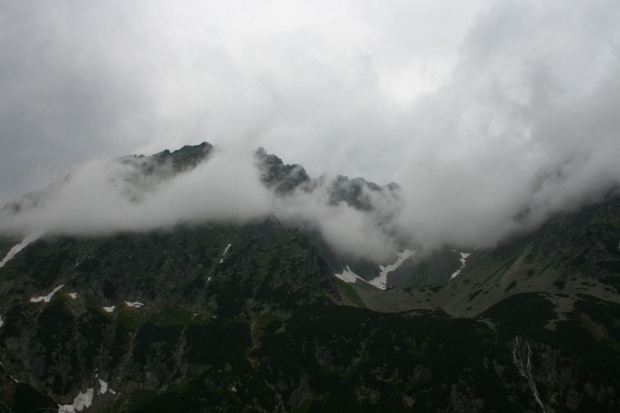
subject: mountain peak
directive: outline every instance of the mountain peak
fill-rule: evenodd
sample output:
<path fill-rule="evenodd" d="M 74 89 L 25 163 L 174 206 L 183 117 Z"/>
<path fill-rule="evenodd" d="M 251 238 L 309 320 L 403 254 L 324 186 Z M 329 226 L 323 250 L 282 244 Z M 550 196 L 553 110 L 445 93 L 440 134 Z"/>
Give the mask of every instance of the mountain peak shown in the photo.
<path fill-rule="evenodd" d="M 281 195 L 291 194 L 297 189 L 309 184 L 311 180 L 304 168 L 296 164 L 284 164 L 280 158 L 272 154 L 268 154 L 262 146 L 255 152 L 255 156 L 258 162 L 258 167 L 261 173 L 261 180 L 268 188 L 272 188 L 276 194 Z"/>

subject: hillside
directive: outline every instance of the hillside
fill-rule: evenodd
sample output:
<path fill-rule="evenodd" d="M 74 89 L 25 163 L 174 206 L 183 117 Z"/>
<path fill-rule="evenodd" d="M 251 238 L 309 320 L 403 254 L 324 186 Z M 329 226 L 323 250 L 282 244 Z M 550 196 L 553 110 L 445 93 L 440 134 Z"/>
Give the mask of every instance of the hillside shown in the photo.
<path fill-rule="evenodd" d="M 261 412 L 394 411 L 483 412 L 617 412 L 620 401 L 618 371 L 620 367 L 620 249 L 620 199 L 613 195 L 575 212 L 560 213 L 534 231 L 513 236 L 491 249 L 445 247 L 435 251 L 405 250 L 381 265 L 337 252 L 313 226 L 268 216 L 244 222 L 184 222 L 166 228 L 85 235 L 40 234 L 14 249 L 23 239 L 9 233 L 0 238 L 0 256 L 7 257 L 0 269 L 0 411 L 175 412 L 232 411 Z M 328 203 L 343 203 L 372 216 L 377 197 L 398 208 L 398 186 L 381 187 L 361 179 L 338 178 L 328 183 L 310 178 L 300 166 L 286 164 L 261 150 L 257 155 L 262 182 L 279 197 L 291 197 L 295 191 L 311 192 L 327 184 Z M 205 144 L 147 157 L 121 158 L 135 166 L 136 174 L 126 176 L 129 182 L 149 182 L 136 188 L 151 190 L 153 182 L 168 180 L 211 160 L 213 148 Z M 4 209 L 14 213 L 46 203 L 46 191 L 28 196 Z M 384 273 L 386 291 L 366 282 Z M 348 267 L 353 284 L 338 278 Z"/>

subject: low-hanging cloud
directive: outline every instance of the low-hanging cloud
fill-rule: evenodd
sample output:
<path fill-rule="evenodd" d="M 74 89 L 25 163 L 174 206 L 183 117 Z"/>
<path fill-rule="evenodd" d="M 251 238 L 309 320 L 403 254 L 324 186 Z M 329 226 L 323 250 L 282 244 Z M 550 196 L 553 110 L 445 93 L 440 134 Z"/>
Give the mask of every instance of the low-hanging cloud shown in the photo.
<path fill-rule="evenodd" d="M 318 230 L 328 244 L 344 255 L 359 258 L 364 258 L 379 262 L 389 259 L 399 247 L 396 237 L 390 231 L 393 224 L 386 216 L 397 213 L 399 208 L 393 204 L 387 206 L 382 198 L 375 196 L 363 187 L 363 191 L 367 194 L 373 209 L 365 211 L 352 207 L 345 202 L 341 202 L 334 204 L 330 203 L 330 197 L 329 190 L 332 179 L 323 178 L 321 184 L 311 192 L 298 190 L 288 196 L 275 198 L 273 204 L 273 214 L 286 224 L 295 225 L 308 225 L 312 228 Z"/>
<path fill-rule="evenodd" d="M 415 5 L 368 2 L 319 3 L 331 13 L 313 13 L 314 2 L 295 6 L 273 1 L 256 11 L 232 2 L 220 8 L 193 3 L 186 9 L 160 2 L 143 14 L 140 3 L 49 8 L 2 5 L 14 25 L 3 25 L 0 47 L 6 57 L 0 83 L 7 92 L 0 97 L 2 133 L 10 138 L 0 142 L 3 176 L 16 169 L 37 176 L 37 150 L 56 157 L 59 164 L 110 154 L 110 146 L 120 155 L 135 151 L 147 153 L 208 140 L 224 151 L 178 179 L 153 183 L 138 201 L 128 202 L 125 182 L 112 177 L 128 173 L 127 165 L 97 161 L 85 164 L 46 209 L 4 226 L 49 227 L 59 231 L 96 231 L 114 228 L 141 229 L 201 219 L 246 219 L 272 214 L 286 220 L 299 219 L 312 222 L 330 243 L 346 252 L 379 256 L 404 244 L 433 246 L 447 243 L 488 246 L 516 231 L 533 228 L 555 211 L 572 208 L 597 199 L 620 180 L 620 118 L 616 114 L 620 101 L 620 4 L 611 0 L 567 3 L 563 1 L 482 1 L 453 3 L 444 1 Z M 396 180 L 402 187 L 403 204 L 396 209 L 378 202 L 375 216 L 343 205 L 327 205 L 320 190 L 276 200 L 262 185 L 249 154 L 260 145 L 289 162 L 304 165 L 313 177 L 326 173 L 359 176 L 383 184 Z M 457 30 L 434 29 L 448 23 Z M 37 56 L 45 64 L 35 65 L 30 57 Z M 119 28 L 117 21 L 132 22 Z"/>
<path fill-rule="evenodd" d="M 412 141 L 403 183 L 408 205 L 401 222 L 419 242 L 437 243 L 448 242 L 490 245 L 512 232 L 534 227 L 557 210 L 574 208 L 598 198 L 620 181 L 620 171 L 617 160 L 620 153 L 620 122 L 614 112 L 620 102 L 620 32 L 615 22 L 620 10 L 616 4 L 603 1 L 576 5 L 574 9 L 557 2 L 543 5 L 526 2 L 499 2 L 479 19 L 462 46 L 461 59 L 448 83 L 416 104 L 410 122 Z"/>
<path fill-rule="evenodd" d="M 278 218 L 288 225 L 305 227 L 319 232 L 328 244 L 346 256 L 381 261 L 388 259 L 399 248 L 389 232 L 391 216 L 398 211 L 382 198 L 361 186 L 362 195 L 374 208 L 360 211 L 343 201 L 332 203 L 329 192 L 333 179 L 324 178 L 313 181 L 312 190 L 303 187 L 283 195 L 268 189 L 262 181 L 257 159 L 252 152 L 237 147 L 216 151 L 193 169 L 175 174 L 170 164 L 154 164 L 146 157 L 130 157 L 113 160 L 94 160 L 86 163 L 64 179 L 0 212 L 0 232 L 17 232 L 23 234 L 65 234 L 89 236 L 125 231 L 143 231 L 190 223 L 219 222 L 243 224 L 270 216 Z M 145 162 L 156 168 L 152 174 L 145 174 Z"/>
<path fill-rule="evenodd" d="M 259 181 L 259 175 L 253 161 L 252 154 L 233 151 L 223 151 L 189 171 L 144 187 L 143 182 L 135 183 L 124 178 L 137 174 L 133 163 L 116 160 L 96 160 L 87 163 L 73 173 L 51 194 L 46 194 L 37 207 L 26 209 L 15 215 L 8 209 L 0 225 L 0 230 L 8 231 L 83 234 L 96 234 L 127 230 L 146 230 L 186 223 L 214 220 L 232 222 L 243 222 L 266 215 L 270 207 L 270 194 Z"/>

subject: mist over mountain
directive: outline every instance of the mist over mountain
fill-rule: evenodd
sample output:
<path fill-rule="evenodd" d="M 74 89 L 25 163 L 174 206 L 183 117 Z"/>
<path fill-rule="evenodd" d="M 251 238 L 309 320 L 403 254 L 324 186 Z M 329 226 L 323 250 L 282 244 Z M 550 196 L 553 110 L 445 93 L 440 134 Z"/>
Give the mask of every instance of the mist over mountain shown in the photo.
<path fill-rule="evenodd" d="M 210 221 L 242 224 L 272 216 L 294 227 L 304 227 L 318 231 L 330 246 L 348 256 L 386 262 L 404 248 L 421 248 L 429 251 L 447 244 L 463 245 L 470 248 L 491 246 L 508 236 L 534 229 L 555 212 L 572 210 L 596 201 L 617 188 L 617 180 L 603 179 L 594 186 L 572 188 L 569 180 L 578 179 L 560 172 L 541 176 L 528 198 L 511 200 L 475 200 L 468 194 L 456 189 L 454 194 L 426 194 L 433 197 L 432 205 L 437 205 L 437 199 L 447 203 L 431 211 L 423 211 L 429 205 L 426 198 L 412 195 L 412 186 L 401 187 L 394 183 L 381 187 L 362 178 L 350 179 L 341 175 L 311 178 L 301 165 L 287 165 L 275 155 L 268 154 L 262 148 L 257 151 L 220 148 L 203 143 L 171 152 L 167 150 L 150 156 L 134 155 L 111 160 L 96 160 L 87 163 L 62 179 L 6 205 L 0 215 L 0 231 L 25 235 L 36 233 L 65 234 L 94 236 L 122 231 L 144 231 L 171 227 L 175 225 Z M 460 204 L 468 200 L 472 205 Z"/>
<path fill-rule="evenodd" d="M 620 3 L 616 0 L 521 0 L 417 1 L 329 0 L 183 1 L 155 0 L 64 2 L 0 0 L 0 411 L 73 413 L 332 412 L 617 412 L 620 401 L 620 121 Z"/>
<path fill-rule="evenodd" d="M 620 138 L 620 3 L 616 0 L 471 0 L 467 1 L 271 0 L 213 2 L 154 0 L 68 2 L 0 0 L 0 411 L 18 412 L 319 412 L 617 412 L 620 404 Z"/>
<path fill-rule="evenodd" d="M 166 151 L 150 156 L 129 156 L 114 160 L 99 160 L 88 163 L 58 182 L 6 205 L 2 210 L 0 228 L 3 232 L 65 234 L 94 236 L 122 231 L 142 231 L 172 227 L 177 224 L 200 223 L 207 221 L 242 224 L 269 216 L 273 216 L 294 226 L 305 226 L 319 231 L 332 246 L 349 255 L 383 260 L 398 248 L 393 226 L 402 205 L 399 186 L 380 187 L 359 177 L 353 180 L 343 177 L 311 179 L 300 165 L 286 165 L 274 155 L 268 155 L 262 149 L 257 152 L 219 150 L 204 142 L 197 146 L 186 146 L 174 152 Z"/>
<path fill-rule="evenodd" d="M 403 207 L 396 226 L 415 244 L 490 244 L 523 227 L 534 227 L 556 211 L 573 208 L 604 193 L 619 180 L 620 126 L 615 112 L 620 103 L 618 4 L 608 0 L 599 0 L 567 7 L 563 2 L 479 1 L 456 5 L 445 1 L 420 4 L 353 2 L 326 5 L 328 13 L 307 2 L 294 6 L 275 1 L 249 7 L 238 3 L 216 6 L 193 2 L 187 8 L 160 1 L 154 8 L 143 3 L 55 7 L 36 1 L 37 7 L 3 3 L 2 14 L 10 24 L 3 25 L 0 49 L 4 55 L 0 123 L 0 173 L 3 179 L 0 195 L 3 204 L 73 172 L 75 179 L 67 190 L 77 197 L 46 218 L 39 216 L 37 225 L 50 225 L 58 217 L 56 226 L 97 229 L 97 223 L 84 217 L 86 209 L 118 228 L 120 207 L 129 227 L 140 228 L 201 215 L 246 218 L 273 210 L 271 195 L 264 193 L 250 165 L 254 150 L 260 146 L 290 163 L 302 165 L 315 180 L 322 175 L 360 177 L 383 186 L 394 181 L 402 187 Z M 129 190 L 111 177 L 131 167 L 105 164 L 108 159 L 132 153 L 151 154 L 206 140 L 218 147 L 222 155 L 178 180 L 172 180 L 144 199 L 140 207 L 125 204 L 115 193 Z M 365 214 L 333 208 L 321 213 L 324 220 L 349 221 L 356 241 L 363 230 L 373 234 Z M 97 179 L 102 202 L 87 205 L 98 194 L 82 195 Z M 213 212 L 193 211 L 184 201 L 192 197 Z M 193 192 L 190 182 L 213 187 Z M 67 221 L 75 207 L 74 225 Z M 284 215 L 297 214 L 284 206 Z M 228 193 L 227 186 L 240 190 Z"/>

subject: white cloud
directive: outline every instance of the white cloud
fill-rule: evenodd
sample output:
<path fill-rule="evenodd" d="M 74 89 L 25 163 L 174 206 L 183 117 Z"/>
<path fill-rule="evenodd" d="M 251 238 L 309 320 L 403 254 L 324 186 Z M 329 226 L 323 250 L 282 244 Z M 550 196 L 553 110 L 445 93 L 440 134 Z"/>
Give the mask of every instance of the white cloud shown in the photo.
<path fill-rule="evenodd" d="M 258 172 L 254 166 L 252 154 L 232 150 L 218 153 L 214 158 L 190 171 L 151 187 L 137 201 L 128 196 L 140 192 L 141 188 L 135 188 L 123 178 L 133 172 L 131 164 L 124 164 L 117 161 L 90 161 L 76 171 L 42 208 L 34 208 L 16 216 L 6 216 L 2 223 L 3 229 L 36 232 L 101 233 L 122 230 L 143 230 L 174 225 L 178 223 L 211 220 L 244 221 L 267 214 L 270 203 L 268 191 L 259 183 Z"/>
<path fill-rule="evenodd" d="M 620 98 L 618 71 L 618 50 L 620 31 L 614 21 L 620 10 L 615 3 L 599 1 L 566 8 L 564 3 L 499 2 L 477 21 L 461 49 L 461 59 L 450 80 L 436 92 L 418 102 L 409 123 L 413 139 L 408 156 L 408 172 L 403 184 L 409 203 L 402 223 L 421 240 L 490 244 L 521 226 L 512 220 L 525 206 L 531 210 L 526 224 L 535 225 L 554 211 L 574 206 L 620 181 L 620 175 L 614 159 L 620 154 L 620 124 L 611 113 Z"/>
<path fill-rule="evenodd" d="M 224 148 L 244 148 L 246 155 L 260 145 L 290 163 L 301 163 L 314 178 L 324 173 L 361 176 L 381 184 L 396 180 L 403 186 L 406 202 L 398 227 L 419 242 L 492 243 L 521 225 L 534 225 L 550 213 L 599 195 L 608 184 L 619 181 L 620 123 L 615 113 L 619 105 L 620 6 L 613 0 L 580 2 L 488 1 L 462 2 L 444 0 L 431 2 L 379 2 L 363 1 L 307 2 L 263 1 L 249 5 L 245 2 L 93 2 L 82 4 L 2 3 L 0 49 L 4 57 L 0 74 L 0 172 L 6 179 L 0 197 L 5 202 L 43 183 L 40 176 L 57 178 L 83 160 L 177 148 L 206 140 Z M 138 206 L 124 201 L 122 184 L 110 179 L 121 166 L 100 161 L 87 162 L 49 208 L 19 225 L 98 230 L 126 225 L 133 229 L 173 223 L 180 219 L 250 217 L 273 211 L 272 199 L 260 187 L 247 159 L 232 152 L 156 189 Z M 358 251 L 380 251 L 389 242 L 370 217 L 342 206 L 324 209 L 300 198 L 297 205 L 276 206 L 278 213 L 311 218 L 336 245 Z M 530 212 L 525 222 L 517 223 L 512 218 L 526 207 Z"/>
<path fill-rule="evenodd" d="M 328 191 L 331 180 L 327 178 L 323 184 L 310 193 L 298 191 L 291 196 L 274 200 L 273 213 L 281 220 L 295 224 L 304 223 L 318 230 L 329 244 L 343 254 L 360 258 L 360 257 L 378 261 L 383 261 L 390 258 L 398 247 L 396 241 L 387 231 L 392 227 L 381 225 L 384 215 L 395 210 L 393 206 L 384 204 L 374 196 L 371 203 L 378 208 L 372 212 L 361 211 L 349 206 L 343 201 L 335 205 L 330 204 Z"/>

